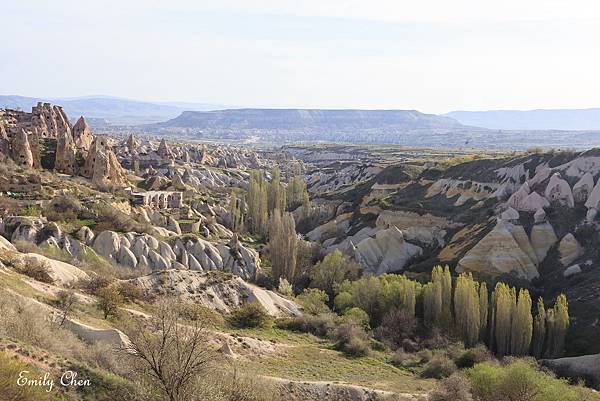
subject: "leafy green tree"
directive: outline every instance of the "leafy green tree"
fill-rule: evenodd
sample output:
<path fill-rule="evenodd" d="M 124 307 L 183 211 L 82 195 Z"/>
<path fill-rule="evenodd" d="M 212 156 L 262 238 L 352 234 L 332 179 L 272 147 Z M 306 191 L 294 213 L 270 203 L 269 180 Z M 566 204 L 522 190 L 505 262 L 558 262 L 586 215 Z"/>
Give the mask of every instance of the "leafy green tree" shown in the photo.
<path fill-rule="evenodd" d="M 291 210 L 301 205 L 307 204 L 309 200 L 309 196 L 306 187 L 306 183 L 302 180 L 298 174 L 294 174 L 289 180 L 288 185 L 286 190 L 287 192 L 286 196 L 288 208 Z"/>
<path fill-rule="evenodd" d="M 546 338 L 546 312 L 544 303 L 543 299 L 539 296 L 537 303 L 537 313 L 534 320 L 533 343 L 533 356 L 539 359 L 543 356 L 545 340 Z"/>
<path fill-rule="evenodd" d="M 546 354 L 548 358 L 556 358 L 561 357 L 564 353 L 564 349 L 566 336 L 570 322 L 567 297 L 563 294 L 559 294 L 552 309 L 548 310 L 547 314 L 548 330 L 548 336 Z"/>
<path fill-rule="evenodd" d="M 259 170 L 253 170 L 251 173 L 247 198 L 248 208 L 247 220 L 249 230 L 254 234 L 265 235 L 267 230 L 268 207 L 267 198 L 267 186 L 265 182 L 263 172 Z"/>
<path fill-rule="evenodd" d="M 96 293 L 97 299 L 97 304 L 98 308 L 102 311 L 105 319 L 106 319 L 110 316 L 117 316 L 119 308 L 123 303 L 123 299 L 121 295 L 117 289 L 113 286 L 99 288 Z"/>
<path fill-rule="evenodd" d="M 424 322 L 425 326 L 429 328 L 440 325 L 442 316 L 443 295 L 442 282 L 439 280 L 435 280 L 425 285 L 423 289 L 423 306 Z"/>
<path fill-rule="evenodd" d="M 317 315 L 328 312 L 330 311 L 327 304 L 329 298 L 327 294 L 323 291 L 315 288 L 306 288 L 296 299 L 303 308 L 305 312 L 311 315 Z"/>
<path fill-rule="evenodd" d="M 295 229 L 295 223 L 292 214 L 287 212 L 283 213 L 276 209 L 269 220 L 269 238 L 268 247 L 272 265 L 272 275 L 274 280 L 278 282 L 280 278 L 284 278 L 289 282 L 293 282 L 295 277 L 297 261 L 298 239 Z"/>
<path fill-rule="evenodd" d="M 500 282 L 497 283 L 492 297 L 493 299 L 494 329 L 493 335 L 495 340 L 495 346 L 497 355 L 502 356 L 509 354 L 510 347 L 511 324 L 513 309 L 513 303 L 511 297 L 511 289 L 505 284 Z"/>
<path fill-rule="evenodd" d="M 232 231 L 237 232 L 243 231 L 243 225 L 245 218 L 245 200 L 243 195 L 236 189 L 232 189 L 231 194 L 229 209 L 229 213 L 231 226 Z"/>
<path fill-rule="evenodd" d="M 268 213 L 270 214 L 277 210 L 282 211 L 282 212 L 286 210 L 286 192 L 284 187 L 281 182 L 280 172 L 278 168 L 274 167 L 271 172 L 271 181 L 268 186 L 268 191 L 267 195 L 268 203 Z"/>
<path fill-rule="evenodd" d="M 360 270 L 360 266 L 355 262 L 345 257 L 340 250 L 337 250 L 325 256 L 323 260 L 315 265 L 312 271 L 312 279 L 311 286 L 318 288 L 326 292 L 331 299 L 334 294 L 334 289 L 338 286 L 345 280 L 353 280 L 358 277 Z"/>
<path fill-rule="evenodd" d="M 489 297 L 486 282 L 481 282 L 479 288 L 479 299 L 480 321 L 480 337 L 484 342 L 487 338 L 488 321 L 489 301 Z"/>
<path fill-rule="evenodd" d="M 531 313 L 532 303 L 528 290 L 524 289 L 520 289 L 516 307 L 516 311 L 513 317 L 511 332 L 511 354 L 520 356 L 527 355 L 529 352 L 533 329 L 533 318 Z"/>
<path fill-rule="evenodd" d="M 70 290 L 62 290 L 58 292 L 56 302 L 57 307 L 60 311 L 60 315 L 59 326 L 62 326 L 68 317 L 74 310 L 77 302 L 77 297 L 74 291 L 69 289 Z"/>
<path fill-rule="evenodd" d="M 454 294 L 454 301 L 456 321 L 456 327 L 462 339 L 466 346 L 470 347 L 475 345 L 479 339 L 481 321 L 478 288 L 478 284 L 473 279 L 471 273 L 463 273 L 458 277 Z"/>

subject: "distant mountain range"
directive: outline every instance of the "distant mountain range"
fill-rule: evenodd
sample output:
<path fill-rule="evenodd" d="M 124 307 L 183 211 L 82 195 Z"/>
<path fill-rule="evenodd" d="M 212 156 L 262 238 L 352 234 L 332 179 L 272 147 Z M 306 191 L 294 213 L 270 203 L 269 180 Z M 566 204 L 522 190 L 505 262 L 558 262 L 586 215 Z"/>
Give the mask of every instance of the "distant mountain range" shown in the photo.
<path fill-rule="evenodd" d="M 474 111 L 453 111 L 445 115 L 455 119 L 463 124 L 491 129 L 512 130 L 600 130 L 600 108 L 591 108 L 587 109 L 542 109 L 525 111 L 509 110 Z"/>
<path fill-rule="evenodd" d="M 20 108 L 24 110 L 29 110 L 40 101 L 49 102 L 63 106 L 70 119 L 75 120 L 82 115 L 91 121 L 92 125 L 108 124 L 113 125 L 133 125 L 153 123 L 167 120 L 175 117 L 184 111 L 191 110 L 212 110 L 226 108 L 221 105 L 202 103 L 164 102 L 151 102 L 104 96 L 93 96 L 70 98 L 38 98 L 8 95 L 0 95 L 0 108 Z"/>

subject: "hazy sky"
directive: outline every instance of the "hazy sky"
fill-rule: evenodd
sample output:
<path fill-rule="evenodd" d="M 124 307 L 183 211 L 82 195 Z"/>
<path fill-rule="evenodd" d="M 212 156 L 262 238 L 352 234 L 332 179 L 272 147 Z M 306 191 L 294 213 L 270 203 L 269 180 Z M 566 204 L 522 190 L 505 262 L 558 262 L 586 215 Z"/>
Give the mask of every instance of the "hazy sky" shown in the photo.
<path fill-rule="evenodd" d="M 251 0 L 191 1 L 160 0 L 109 1 L 71 0 L 35 1 L 0 0 L 0 94 L 51 97 L 94 95 L 101 94 L 149 100 L 204 102 L 259 107 L 385 108 L 414 109 L 435 113 L 457 110 L 600 107 L 600 0 L 421 0 L 417 1 L 339 0 Z"/>

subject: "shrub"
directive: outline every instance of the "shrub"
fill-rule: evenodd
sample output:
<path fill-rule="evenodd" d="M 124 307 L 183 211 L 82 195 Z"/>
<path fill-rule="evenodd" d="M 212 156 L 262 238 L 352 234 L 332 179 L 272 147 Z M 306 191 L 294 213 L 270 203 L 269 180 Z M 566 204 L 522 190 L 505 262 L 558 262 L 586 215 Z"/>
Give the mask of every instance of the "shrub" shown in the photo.
<path fill-rule="evenodd" d="M 142 291 L 138 287 L 133 284 L 129 282 L 122 282 L 117 286 L 117 290 L 124 300 L 131 302 L 142 299 L 143 297 Z"/>
<path fill-rule="evenodd" d="M 568 385 L 568 383 L 540 370 L 535 362 L 530 360 L 516 359 L 503 366 L 498 364 L 486 363 L 477 364 L 466 372 L 472 387 L 473 395 L 480 401 L 511 400 L 554 401 L 573 401 L 585 399 L 583 394 L 585 390 Z"/>
<path fill-rule="evenodd" d="M 432 350 L 430 349 L 424 349 L 417 352 L 417 355 L 420 361 L 420 363 L 427 363 L 433 359 L 434 355 Z"/>
<path fill-rule="evenodd" d="M 477 346 L 466 350 L 457 358 L 455 360 L 457 367 L 461 369 L 473 367 L 475 364 L 493 360 L 494 358 L 490 351 L 485 346 L 481 344 Z"/>
<path fill-rule="evenodd" d="M 428 401 L 472 401 L 473 397 L 471 391 L 471 384 L 467 378 L 459 373 L 456 373 L 445 379 L 435 388 L 429 393 Z"/>
<path fill-rule="evenodd" d="M 369 317 L 367 313 L 361 309 L 356 307 L 352 307 L 354 308 L 347 309 L 342 316 L 342 320 L 346 322 L 352 323 L 366 330 L 370 329 L 369 322 Z"/>
<path fill-rule="evenodd" d="M 204 321 L 208 326 L 215 327 L 221 327 L 224 325 L 225 321 L 222 315 L 216 311 L 210 308 L 206 307 L 202 305 L 191 303 L 182 303 L 179 307 L 179 312 L 182 318 L 186 320 L 194 321 Z"/>
<path fill-rule="evenodd" d="M 34 205 L 30 205 L 20 210 L 19 215 L 24 216 L 38 217 L 40 214 L 38 207 Z"/>
<path fill-rule="evenodd" d="M 334 301 L 334 305 L 336 310 L 340 312 L 344 312 L 344 311 L 352 306 L 352 295 L 348 292 L 342 292 L 335 296 Z"/>
<path fill-rule="evenodd" d="M 276 327 L 283 329 L 297 331 L 306 333 L 310 333 L 317 336 L 324 337 L 328 336 L 330 332 L 332 332 L 335 327 L 335 316 L 331 313 L 324 313 L 316 316 L 310 315 L 305 315 L 289 318 L 279 319 L 276 323 Z"/>
<path fill-rule="evenodd" d="M 376 332 L 377 337 L 394 348 L 400 347 L 403 341 L 413 335 L 417 326 L 417 320 L 413 315 L 403 308 L 395 308 L 386 313 L 380 326 Z"/>
<path fill-rule="evenodd" d="M 230 315 L 229 320 L 232 326 L 240 328 L 251 328 L 264 326 L 270 318 L 264 308 L 257 302 L 250 302 L 244 304 Z"/>
<path fill-rule="evenodd" d="M 113 281 L 113 279 L 109 277 L 101 275 L 94 275 L 88 280 L 83 284 L 84 288 L 91 294 L 95 294 L 101 289 L 109 286 Z"/>
<path fill-rule="evenodd" d="M 123 298 L 117 289 L 112 286 L 107 287 L 103 287 L 96 291 L 96 295 L 98 299 L 97 304 L 98 308 L 102 311 L 105 319 L 106 319 L 110 316 L 116 316 L 118 313 L 120 305 L 123 303 Z"/>
<path fill-rule="evenodd" d="M 50 276 L 50 269 L 49 265 L 45 262 L 38 262 L 30 258 L 28 261 L 24 263 L 15 270 L 20 273 L 26 275 L 34 279 L 34 280 L 50 284 L 54 283 L 54 279 Z"/>
<path fill-rule="evenodd" d="M 284 296 L 293 297 L 294 294 L 292 286 L 285 278 L 280 278 L 279 281 L 278 292 Z"/>
<path fill-rule="evenodd" d="M 318 289 L 312 288 L 308 288 L 303 291 L 297 298 L 298 301 L 303 308 L 306 313 L 313 315 L 318 315 L 330 311 L 326 304 L 329 298 L 327 294 L 323 291 Z"/>
<path fill-rule="evenodd" d="M 394 352 L 391 358 L 391 362 L 395 365 L 404 366 L 416 365 L 419 361 L 418 357 L 414 354 L 409 353 L 400 348 Z"/>
<path fill-rule="evenodd" d="M 421 371 L 421 376 L 427 378 L 432 378 L 441 379 L 449 376 L 453 374 L 457 369 L 456 365 L 451 359 L 444 355 L 438 354 L 433 357 L 425 366 L 422 372 Z"/>
<path fill-rule="evenodd" d="M 332 338 L 336 343 L 337 348 L 349 355 L 356 356 L 363 356 L 368 354 L 370 350 L 368 337 L 364 330 L 351 323 L 343 323 L 336 328 Z"/>

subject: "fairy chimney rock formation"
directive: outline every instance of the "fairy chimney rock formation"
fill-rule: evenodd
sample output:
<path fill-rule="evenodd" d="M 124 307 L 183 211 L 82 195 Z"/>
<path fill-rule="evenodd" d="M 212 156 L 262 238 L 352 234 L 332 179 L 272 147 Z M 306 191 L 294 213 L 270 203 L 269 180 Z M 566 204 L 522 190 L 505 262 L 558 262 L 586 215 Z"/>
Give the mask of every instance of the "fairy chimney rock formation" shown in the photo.
<path fill-rule="evenodd" d="M 108 189 L 118 187 L 122 188 L 129 185 L 125 172 L 119 163 L 114 153 L 108 147 L 107 138 L 103 136 L 96 136 L 91 145 L 85 162 L 84 173 L 83 175 L 91 179 L 93 184 L 100 189 Z"/>
<path fill-rule="evenodd" d="M 161 157 L 165 159 L 173 159 L 173 154 L 171 150 L 167 144 L 164 138 L 161 141 L 157 151 L 157 154 Z"/>
<path fill-rule="evenodd" d="M 73 139 L 76 147 L 86 152 L 90 150 L 89 149 L 93 140 L 93 136 L 91 128 L 82 115 L 73 127 Z"/>
<path fill-rule="evenodd" d="M 34 164 L 34 159 L 31 147 L 29 141 L 27 132 L 25 130 L 21 129 L 13 136 L 11 146 L 12 152 L 12 156 L 15 161 L 19 166 L 32 168 Z"/>
<path fill-rule="evenodd" d="M 73 175 L 77 173 L 76 153 L 77 155 L 76 149 L 70 129 L 64 129 L 58 132 L 55 160 L 55 170 L 62 173 Z"/>
<path fill-rule="evenodd" d="M 139 141 L 137 140 L 133 134 L 134 133 L 131 133 L 128 138 L 126 142 L 127 147 L 128 147 L 130 153 L 137 151 L 137 149 L 140 145 Z"/>

